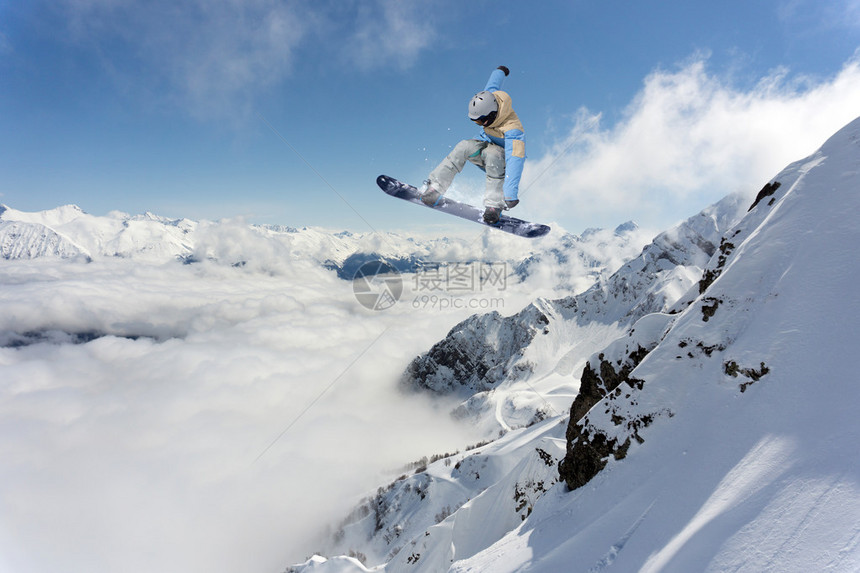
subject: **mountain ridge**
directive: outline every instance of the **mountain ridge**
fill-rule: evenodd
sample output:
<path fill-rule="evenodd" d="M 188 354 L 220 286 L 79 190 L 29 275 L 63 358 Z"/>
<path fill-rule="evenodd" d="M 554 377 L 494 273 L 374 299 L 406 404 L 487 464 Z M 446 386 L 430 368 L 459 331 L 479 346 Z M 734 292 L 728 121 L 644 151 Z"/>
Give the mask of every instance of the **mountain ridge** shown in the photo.
<path fill-rule="evenodd" d="M 244 233 L 271 258 L 272 248 L 263 246 L 264 242 L 280 246 L 277 251 L 292 257 L 310 260 L 336 273 L 342 279 L 351 280 L 362 264 L 372 261 L 386 262 L 401 273 L 415 273 L 432 264 L 465 263 L 476 258 L 474 239 L 427 238 L 417 239 L 397 233 L 335 231 L 308 227 L 297 228 L 279 225 L 250 225 L 239 219 L 214 222 L 161 217 L 150 212 L 135 215 L 114 211 L 105 216 L 90 215 L 74 204 L 37 212 L 21 212 L 4 205 L 0 214 L 0 258 L 8 260 L 51 258 L 90 261 L 100 258 L 131 258 L 153 262 L 221 260 L 230 264 L 242 264 L 252 258 L 262 256 L 258 251 L 236 252 L 237 248 L 250 249 L 230 238 L 236 233 Z M 502 237 L 488 229 L 483 236 L 480 259 L 508 263 L 522 281 L 531 275 L 530 261 L 549 261 L 570 290 L 584 283 L 581 279 L 572 284 L 582 266 L 588 267 L 591 282 L 614 266 L 619 253 L 625 258 L 632 256 L 644 238 L 642 230 L 633 222 L 627 222 L 610 231 L 589 229 L 582 237 L 560 230 L 538 241 Z"/>

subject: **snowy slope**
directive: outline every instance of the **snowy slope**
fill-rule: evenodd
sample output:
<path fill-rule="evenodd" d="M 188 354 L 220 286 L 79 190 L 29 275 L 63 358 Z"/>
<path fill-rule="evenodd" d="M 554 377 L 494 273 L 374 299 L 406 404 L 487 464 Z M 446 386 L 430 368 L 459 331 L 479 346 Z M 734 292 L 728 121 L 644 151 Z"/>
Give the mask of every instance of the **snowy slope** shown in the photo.
<path fill-rule="evenodd" d="M 94 216 L 86 213 L 76 206 L 70 205 L 44 211 L 32 213 L 19 211 L 0 205 L 0 259 L 30 259 L 46 257 L 69 258 L 104 256 L 132 257 L 148 260 L 166 260 L 188 256 L 194 247 L 189 239 L 197 224 L 186 219 L 171 220 L 148 213 L 134 216 L 116 212 L 104 217 Z"/>
<path fill-rule="evenodd" d="M 421 388 L 439 394 L 453 393 L 464 400 L 455 413 L 485 427 L 487 437 L 497 437 L 500 430 L 508 435 L 477 450 L 451 456 L 430 465 L 427 471 L 401 478 L 359 505 L 339 528 L 326 552 L 360 555 L 367 564 L 389 563 L 386 570 L 437 571 L 445 562 L 470 556 L 495 542 L 522 521 L 536 500 L 557 481 L 556 462 L 564 456 L 564 425 L 560 422 L 578 391 L 576 378 L 589 356 L 625 332 L 631 323 L 645 312 L 667 310 L 685 290 L 697 283 L 707 262 L 717 250 L 720 237 L 746 210 L 737 196 L 731 196 L 659 236 L 621 269 L 580 295 L 554 300 L 540 299 L 508 318 L 496 312 L 473 316 L 454 327 L 445 339 L 410 364 L 401 382 L 408 388 Z M 417 561 L 415 555 L 434 554 L 434 558 Z M 482 530 L 480 540 L 470 537 L 471 530 Z M 486 511 L 491 511 L 493 527 L 487 527 Z"/>
<path fill-rule="evenodd" d="M 836 134 L 814 155 L 789 167 L 775 178 L 780 187 L 725 236 L 735 246 L 726 257 L 716 256 L 708 270 L 720 272 L 707 289 L 679 314 L 663 320 L 672 327 L 647 330 L 645 337 L 660 341 L 628 376 L 637 382 L 607 396 L 575 424 L 593 439 L 600 435 L 619 446 L 633 435 L 626 457 L 614 455 L 607 468 L 570 494 L 560 485 L 537 506 L 528 522 L 483 554 L 453 568 L 459 571 L 567 570 L 582 571 L 856 571 L 860 566 L 860 426 L 855 410 L 860 401 L 856 374 L 850 360 L 860 305 L 853 294 L 859 271 L 855 250 L 860 234 L 856 214 L 860 208 L 860 119 Z M 572 462 L 578 444 L 568 444 L 568 459 Z"/>
<path fill-rule="evenodd" d="M 332 550 L 345 547 L 384 571 L 664 571 L 857 571 L 860 567 L 860 425 L 856 414 L 860 396 L 851 358 L 860 308 L 854 285 L 860 273 L 855 250 L 860 238 L 860 123 L 858 119 L 836 134 L 813 156 L 788 167 L 763 189 L 763 196 L 743 219 L 726 232 L 707 266 L 673 307 L 645 316 L 632 289 L 608 289 L 594 299 L 612 307 L 612 316 L 636 321 L 628 332 L 592 355 L 581 369 L 584 394 L 573 403 L 574 416 L 559 415 L 513 432 L 479 449 L 437 461 L 424 472 L 401 479 L 374 499 L 381 511 L 347 520 Z M 297 571 L 367 571 L 357 559 L 315 557 Z M 569 483 L 549 484 L 558 474 L 541 469 L 540 460 L 563 457 L 562 473 Z M 406 494 L 422 483 L 428 486 L 410 499 Z M 642 264 L 665 264 L 668 259 L 652 258 Z M 533 342 L 515 352 L 526 356 Z"/>
<path fill-rule="evenodd" d="M 341 559 L 329 562 L 324 570 L 366 571 L 362 564 L 384 564 L 385 571 L 417 571 L 430 572 L 444 570 L 455 560 L 469 557 L 488 547 L 523 522 L 532 510 L 536 501 L 558 481 L 556 462 L 564 453 L 564 427 L 557 419 L 537 424 L 527 429 L 510 432 L 502 439 L 439 459 L 379 489 L 375 495 L 363 500 L 335 531 L 325 553 L 350 555 L 354 560 Z M 297 567 L 297 571 L 316 570 Z"/>

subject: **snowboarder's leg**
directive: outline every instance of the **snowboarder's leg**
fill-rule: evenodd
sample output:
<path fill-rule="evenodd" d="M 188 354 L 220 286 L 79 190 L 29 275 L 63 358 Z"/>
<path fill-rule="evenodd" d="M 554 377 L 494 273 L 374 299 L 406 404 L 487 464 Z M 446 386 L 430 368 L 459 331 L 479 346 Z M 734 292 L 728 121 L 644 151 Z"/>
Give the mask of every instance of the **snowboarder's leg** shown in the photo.
<path fill-rule="evenodd" d="M 483 149 L 488 146 L 488 143 L 480 140 L 464 140 L 459 142 L 443 161 L 431 172 L 428 178 L 429 187 L 437 191 L 438 193 L 443 194 L 447 191 L 456 175 L 461 172 L 466 162 L 480 156 Z"/>
<path fill-rule="evenodd" d="M 484 199 L 484 206 L 500 210 L 505 208 L 504 194 L 503 189 L 505 178 L 505 153 L 503 148 L 494 144 L 490 144 L 484 149 L 482 154 L 484 165 L 483 167 L 486 173 L 486 185 Z"/>

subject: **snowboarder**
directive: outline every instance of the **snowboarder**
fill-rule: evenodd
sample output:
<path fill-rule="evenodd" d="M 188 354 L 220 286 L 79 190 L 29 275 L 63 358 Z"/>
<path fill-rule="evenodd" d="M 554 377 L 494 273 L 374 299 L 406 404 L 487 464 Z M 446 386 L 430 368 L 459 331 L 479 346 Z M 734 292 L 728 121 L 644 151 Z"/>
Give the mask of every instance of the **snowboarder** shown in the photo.
<path fill-rule="evenodd" d="M 525 138 L 522 124 L 512 107 L 511 96 L 500 89 L 503 79 L 510 74 L 508 67 L 500 66 L 492 72 L 484 90 L 473 96 L 468 105 L 468 118 L 484 128 L 477 139 L 467 139 L 459 142 L 443 161 L 431 172 L 421 189 L 421 200 L 428 205 L 435 205 L 448 189 L 457 173 L 461 172 L 466 162 L 470 161 L 486 173 L 486 187 L 484 199 L 485 210 L 483 216 L 484 222 L 493 225 L 498 222 L 502 210 L 514 208 L 518 203 L 518 189 L 525 159 Z"/>

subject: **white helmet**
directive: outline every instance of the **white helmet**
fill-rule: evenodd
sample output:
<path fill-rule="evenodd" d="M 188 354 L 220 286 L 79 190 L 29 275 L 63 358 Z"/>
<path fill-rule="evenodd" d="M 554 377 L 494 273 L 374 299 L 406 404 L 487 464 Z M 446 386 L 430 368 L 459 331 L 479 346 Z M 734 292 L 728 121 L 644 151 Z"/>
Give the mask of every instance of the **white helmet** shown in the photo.
<path fill-rule="evenodd" d="M 468 113 L 470 120 L 475 121 L 485 126 L 490 125 L 494 121 L 498 111 L 498 104 L 492 93 L 488 91 L 481 91 L 474 96 L 470 101 L 468 107 Z"/>

